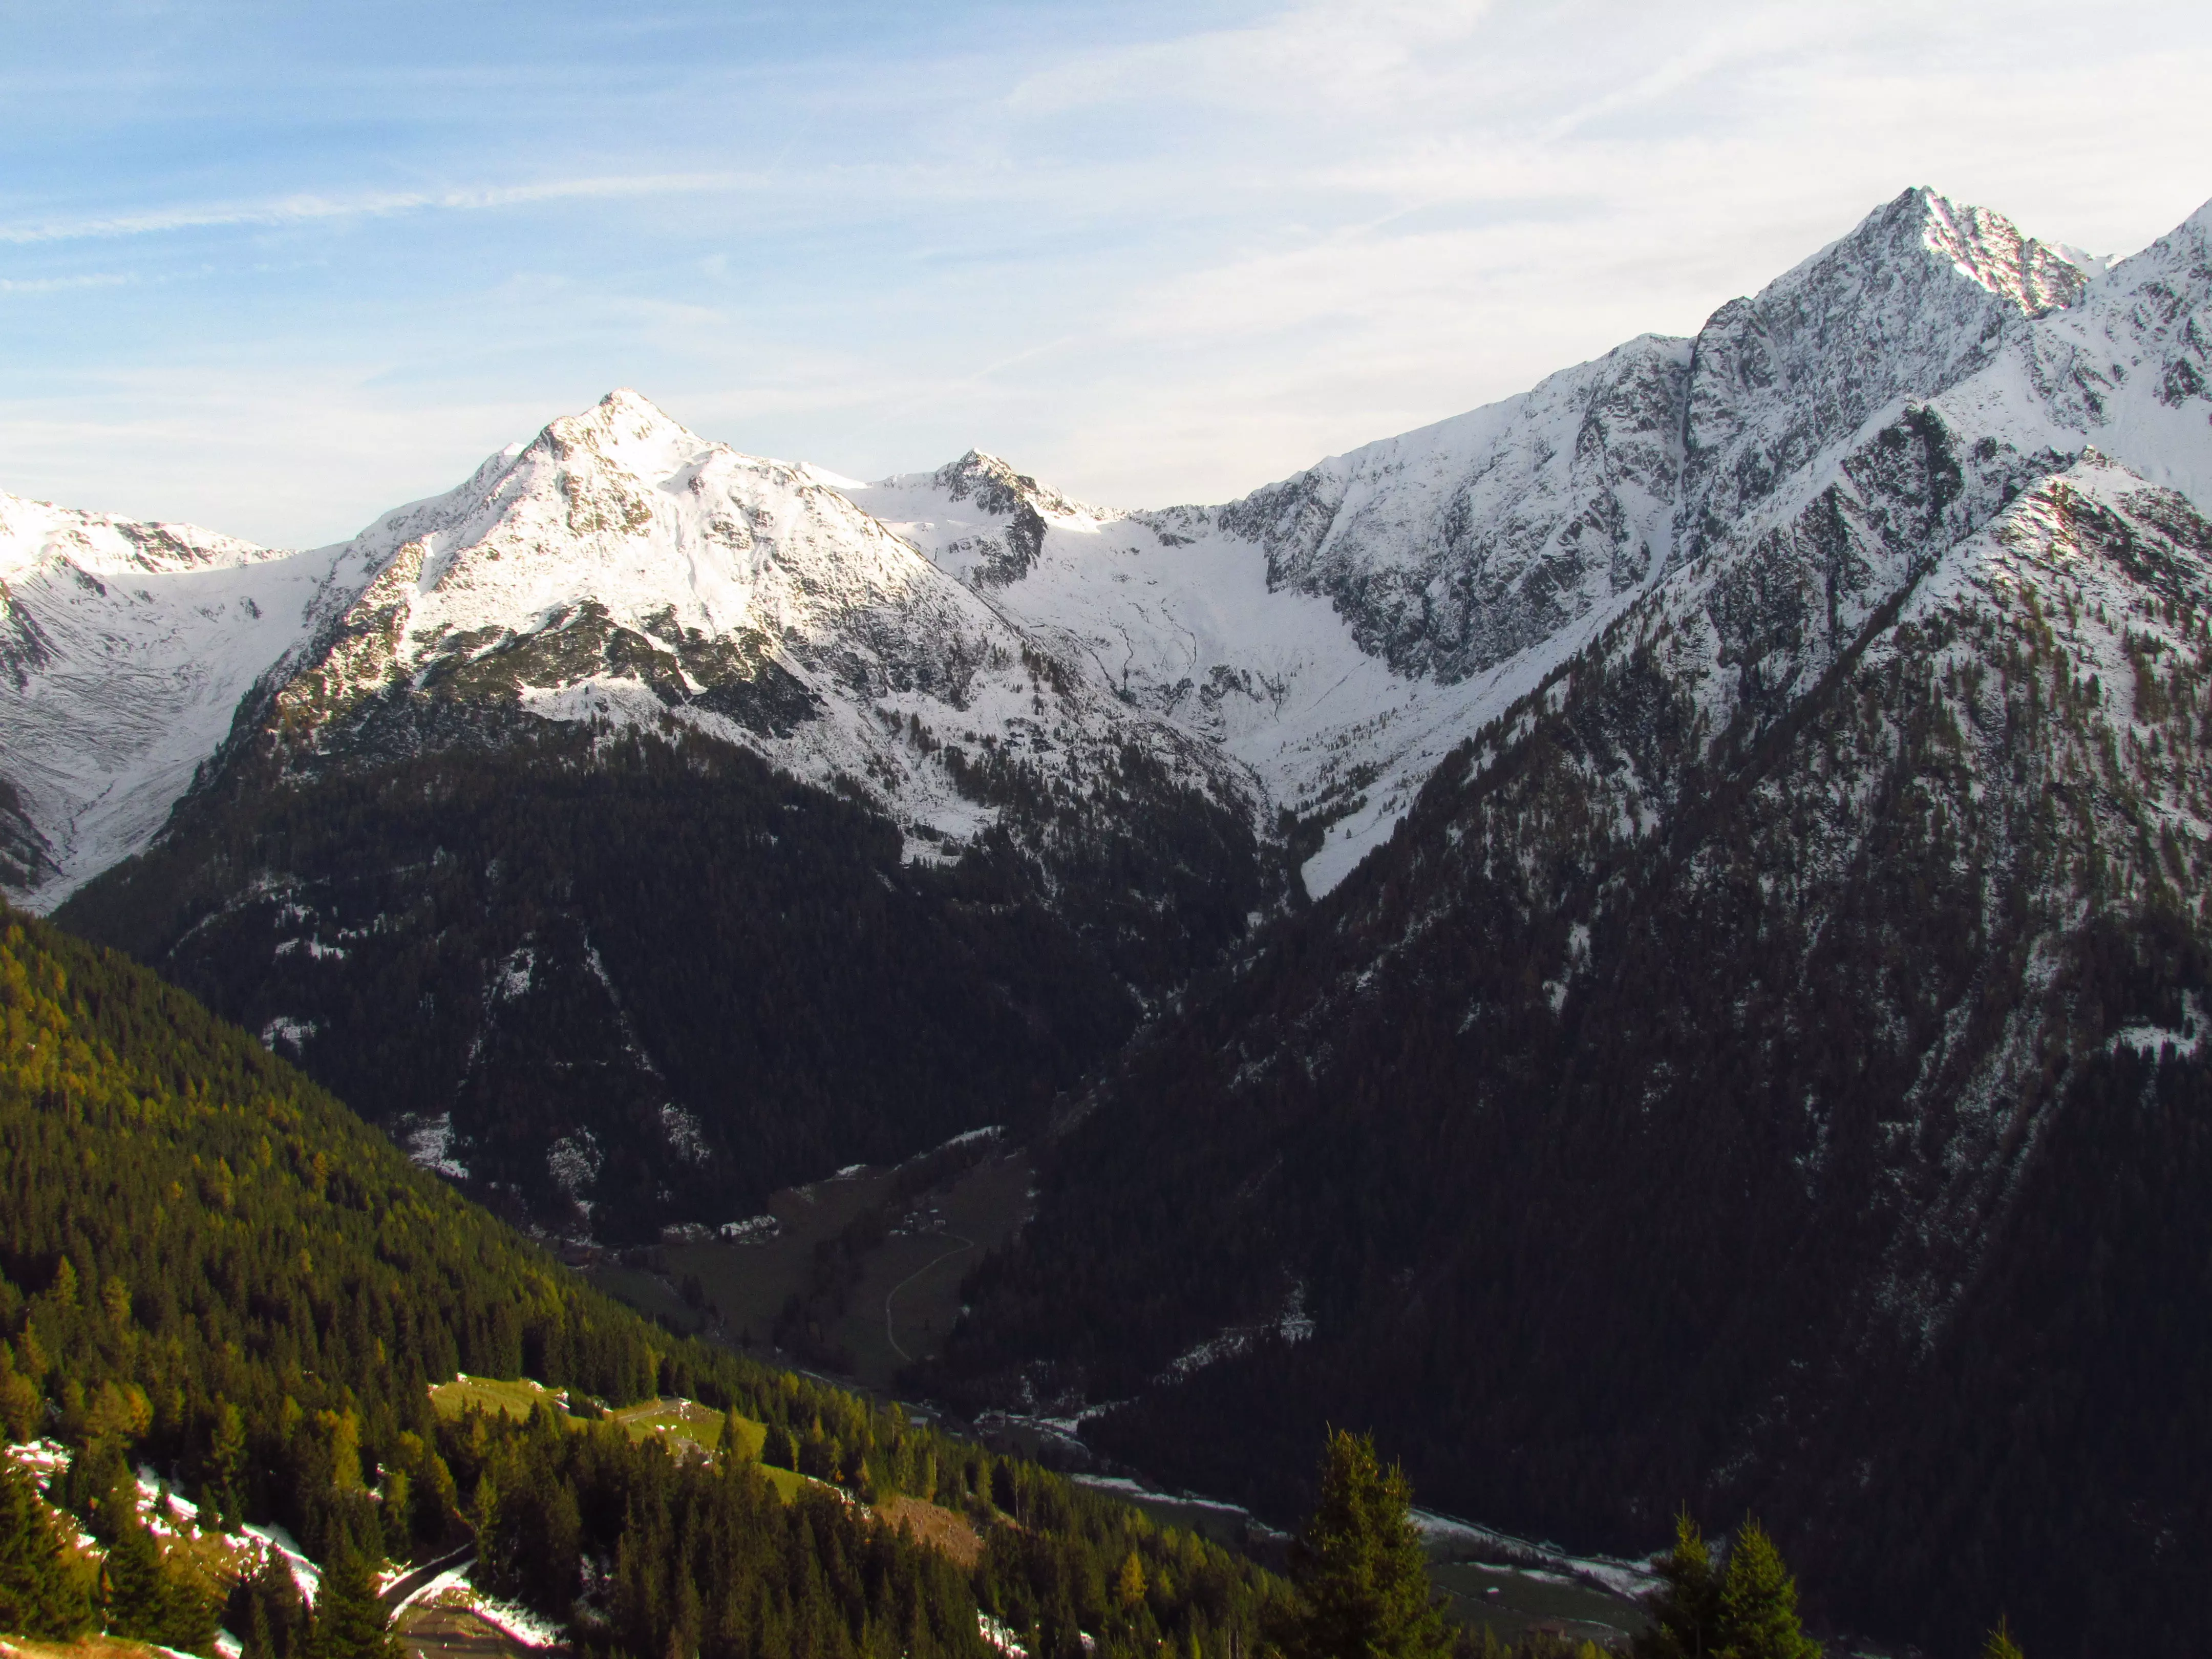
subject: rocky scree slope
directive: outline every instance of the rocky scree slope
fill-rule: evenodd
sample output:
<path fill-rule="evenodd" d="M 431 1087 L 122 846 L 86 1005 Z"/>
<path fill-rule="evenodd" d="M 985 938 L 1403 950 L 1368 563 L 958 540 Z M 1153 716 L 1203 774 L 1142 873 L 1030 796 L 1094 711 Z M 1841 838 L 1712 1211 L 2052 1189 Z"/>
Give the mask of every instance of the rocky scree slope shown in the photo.
<path fill-rule="evenodd" d="M 621 393 L 490 461 L 459 490 L 387 517 L 337 562 L 375 572 L 261 682 L 156 846 L 73 896 L 60 919 L 160 966 L 414 1144 L 422 1157 L 547 1228 L 650 1237 L 666 1220 L 730 1220 L 774 1186 L 856 1159 L 896 1158 L 980 1122 L 1024 1120 L 1124 1038 L 1144 1006 L 1239 933 L 1275 890 L 1244 774 L 1183 731 L 1097 688 L 805 470 L 742 456 L 690 434 L 635 394 Z"/>
<path fill-rule="evenodd" d="M 1686 353 L 1678 501 L 1655 577 L 1434 775 L 1396 834 L 1310 912 L 1281 921 L 1103 1084 L 1049 1159 L 1039 1219 L 1018 1249 L 981 1271 L 939 1382 L 980 1401 L 1121 1402 L 1086 1431 L 1098 1445 L 1201 1487 L 1292 1508 L 1283 1471 L 1322 1421 L 1375 1423 L 1437 1504 L 1605 1548 L 1647 1547 L 1681 1500 L 1722 1524 L 1755 1507 L 1835 1620 L 1893 1637 L 1962 1648 L 2001 1607 L 2036 1651 L 2185 1641 L 2212 1516 L 2185 1472 L 2212 1448 L 2212 1339 L 2186 1311 L 2206 1292 L 2212 1081 L 2202 1056 L 2212 863 L 2211 210 L 2111 270 L 2063 270 L 1996 220 L 1912 195 L 1753 299 L 1723 307 Z"/>

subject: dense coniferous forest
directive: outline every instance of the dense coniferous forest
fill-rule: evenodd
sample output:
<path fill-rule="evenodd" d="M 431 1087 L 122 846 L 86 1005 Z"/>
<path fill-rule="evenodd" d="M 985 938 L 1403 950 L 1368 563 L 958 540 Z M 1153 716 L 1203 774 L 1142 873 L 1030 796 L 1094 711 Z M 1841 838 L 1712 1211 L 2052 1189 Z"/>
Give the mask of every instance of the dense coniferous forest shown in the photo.
<path fill-rule="evenodd" d="M 948 866 L 904 862 L 899 830 L 866 806 L 775 774 L 750 753 L 702 736 L 565 729 L 491 708 L 375 704 L 341 763 L 283 769 L 246 744 L 184 806 L 161 844 L 97 880 L 57 914 L 63 925 L 126 950 L 285 1051 L 367 1117 L 404 1133 L 409 1116 L 448 1117 L 446 1154 L 478 1196 L 558 1230 L 635 1243 L 673 1219 L 720 1222 L 752 1212 L 769 1190 L 857 1160 L 891 1163 L 984 1123 L 1035 1124 L 1054 1097 L 1127 1038 L 1143 1005 L 1239 933 L 1264 898 L 1261 854 L 1249 830 L 1183 794 L 1134 752 L 1079 799 L 1006 756 L 981 756 L 957 775 L 1026 830 L 1000 827 Z M 1048 876 L 1029 842 L 1049 842 Z"/>
<path fill-rule="evenodd" d="M 325 1565 L 325 1590 L 309 1625 L 280 1570 L 258 1574 L 233 1591 L 227 1613 L 257 1659 L 364 1659 L 380 1650 L 366 1566 L 476 1542 L 489 1585 L 571 1626 L 586 1650 L 643 1654 L 979 1655 L 978 1602 L 1042 1656 L 1075 1659 L 1085 1632 L 1109 1653 L 1218 1655 L 1255 1632 L 1277 1583 L 1252 1563 L 1036 1468 L 924 1428 L 852 1395 L 671 1336 L 581 1285 L 536 1247 L 426 1174 L 296 1070 L 126 959 L 10 913 L 0 934 L 0 1137 L 7 1186 L 0 1231 L 0 1409 L 9 1439 L 50 1437 L 68 1453 L 48 1491 L 106 1547 L 106 1568 L 91 1581 L 52 1534 L 12 1464 L 0 1480 L 0 1596 L 34 1630 L 106 1627 L 208 1652 L 218 1607 L 134 1518 L 130 1468 L 148 1463 L 212 1524 L 278 1521 Z M 602 1408 L 660 1394 L 687 1396 L 765 1425 L 767 1456 L 815 1477 L 791 1504 L 740 1454 L 687 1461 L 599 1421 Z M 535 1377 L 563 1393 L 566 1413 L 440 1417 L 428 1385 L 456 1374 Z M 905 1492 L 979 1522 L 986 1548 L 970 1571 L 858 1508 Z M 1144 1595 L 1115 1597 L 1133 1562 Z"/>

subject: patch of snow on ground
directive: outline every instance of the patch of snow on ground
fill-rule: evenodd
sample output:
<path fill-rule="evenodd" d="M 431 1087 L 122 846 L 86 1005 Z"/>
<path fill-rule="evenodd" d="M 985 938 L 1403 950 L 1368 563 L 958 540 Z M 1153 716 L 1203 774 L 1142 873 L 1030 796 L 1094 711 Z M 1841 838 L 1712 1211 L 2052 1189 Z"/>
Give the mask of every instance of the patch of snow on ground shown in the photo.
<path fill-rule="evenodd" d="M 1005 1133 L 1004 1125 L 983 1127 L 963 1132 L 949 1139 L 933 1150 L 940 1152 L 981 1140 L 997 1139 Z"/>
<path fill-rule="evenodd" d="M 1464 1552 L 1510 1563 L 1525 1571 L 1533 1565 L 1592 1583 L 1616 1595 L 1634 1600 L 1656 1586 L 1659 1581 L 1654 1565 L 1656 1557 L 1643 1560 L 1609 1557 L 1571 1555 L 1554 1545 L 1526 1539 L 1436 1512 L 1416 1509 L 1410 1512 L 1413 1523 L 1430 1547 Z"/>
<path fill-rule="evenodd" d="M 395 1620 L 399 1613 L 419 1602 L 426 1601 L 444 1592 L 454 1590 L 464 1592 L 472 1600 L 475 1593 L 468 1580 L 469 1567 L 465 1565 L 436 1575 L 398 1602 L 390 1612 Z"/>
<path fill-rule="evenodd" d="M 709 1154 L 699 1118 L 675 1102 L 666 1102 L 659 1109 L 659 1116 L 668 1146 L 683 1159 L 695 1164 L 703 1162 Z"/>
<path fill-rule="evenodd" d="M 2196 991 L 2185 993 L 2185 1015 L 2180 1030 L 2139 1024 L 2116 1030 L 2109 1045 L 2115 1053 L 2123 1046 L 2154 1058 L 2169 1044 L 2179 1056 L 2194 1056 L 2203 1042 L 2206 1025 L 2205 1013 Z"/>
<path fill-rule="evenodd" d="M 269 1549 L 277 1553 L 286 1563 L 304 1601 L 312 1607 L 319 1589 L 319 1571 L 286 1529 L 272 1522 L 264 1525 L 249 1524 L 241 1528 L 245 1534 L 259 1540 Z"/>
<path fill-rule="evenodd" d="M 559 1646 L 565 1639 L 560 1628 L 520 1604 L 493 1600 L 477 1590 L 471 1603 L 473 1612 L 522 1645 L 535 1648 Z"/>
<path fill-rule="evenodd" d="M 456 1181 L 465 1180 L 469 1172 L 451 1152 L 453 1133 L 450 1112 L 419 1121 L 406 1136 L 405 1149 L 410 1160 L 420 1167 Z"/>
<path fill-rule="evenodd" d="M 289 1047 L 295 1057 L 303 1052 L 305 1044 L 319 1029 L 319 1023 L 313 1020 L 301 1020 L 285 1016 L 278 1016 L 270 1020 L 262 1030 L 259 1039 L 264 1048 L 274 1053 L 280 1042 Z"/>

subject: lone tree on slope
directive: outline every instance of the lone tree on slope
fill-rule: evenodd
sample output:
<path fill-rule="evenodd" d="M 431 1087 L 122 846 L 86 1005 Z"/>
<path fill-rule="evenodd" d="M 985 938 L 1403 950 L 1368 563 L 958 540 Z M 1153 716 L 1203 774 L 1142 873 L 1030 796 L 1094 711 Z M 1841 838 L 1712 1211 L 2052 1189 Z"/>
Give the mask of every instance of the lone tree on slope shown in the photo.
<path fill-rule="evenodd" d="M 1411 1488 L 1401 1466 L 1382 1467 L 1371 1437 L 1332 1430 L 1322 1457 L 1318 1505 L 1291 1550 L 1292 1603 L 1275 1635 L 1286 1659 L 1445 1659 L 1453 1650 L 1452 1636 L 1440 1607 L 1431 1597 L 1420 1540 L 1409 1517 Z"/>

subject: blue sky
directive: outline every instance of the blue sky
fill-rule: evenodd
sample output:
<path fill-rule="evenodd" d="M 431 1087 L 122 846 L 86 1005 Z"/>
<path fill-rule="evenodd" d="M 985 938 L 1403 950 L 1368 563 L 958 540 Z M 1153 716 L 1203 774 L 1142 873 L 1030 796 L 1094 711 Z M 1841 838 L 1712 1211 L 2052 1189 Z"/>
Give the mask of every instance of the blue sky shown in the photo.
<path fill-rule="evenodd" d="M 641 3 L 0 3 L 0 489 L 302 545 L 348 535 L 386 507 L 457 483 L 487 453 L 627 383 L 708 436 L 866 477 L 933 466 L 979 444 L 1076 495 L 1125 505 L 1225 498 L 1340 449 L 1477 405 L 1645 330 L 1686 333 L 1916 182 L 2005 210 L 2033 233 L 2106 252 L 2132 252 L 2212 198 L 2212 24 L 2199 4 L 1236 3 L 714 5 Z"/>

